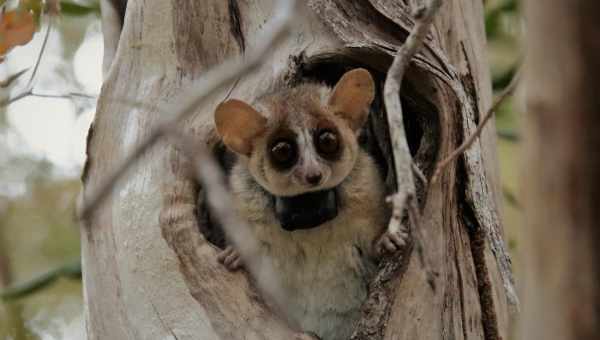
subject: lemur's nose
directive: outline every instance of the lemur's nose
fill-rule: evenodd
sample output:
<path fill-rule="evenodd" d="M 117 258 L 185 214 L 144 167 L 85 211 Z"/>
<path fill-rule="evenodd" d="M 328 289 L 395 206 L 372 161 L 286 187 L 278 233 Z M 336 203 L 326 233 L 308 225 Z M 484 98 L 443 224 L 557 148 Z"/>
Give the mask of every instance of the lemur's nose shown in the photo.
<path fill-rule="evenodd" d="M 320 184 L 322 178 L 322 174 L 319 172 L 314 172 L 316 173 L 311 173 L 306 175 L 306 180 L 309 184 L 313 186 L 318 186 L 316 185 Z"/>

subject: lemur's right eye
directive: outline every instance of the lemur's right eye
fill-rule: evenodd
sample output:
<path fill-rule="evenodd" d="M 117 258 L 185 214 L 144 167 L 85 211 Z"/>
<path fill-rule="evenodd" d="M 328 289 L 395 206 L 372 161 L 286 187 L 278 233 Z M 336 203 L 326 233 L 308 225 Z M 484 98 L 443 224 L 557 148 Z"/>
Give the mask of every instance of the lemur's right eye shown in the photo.
<path fill-rule="evenodd" d="M 297 157 L 297 149 L 296 145 L 293 141 L 287 140 L 278 140 L 271 145 L 270 152 L 270 156 L 272 161 L 275 166 L 282 169 L 286 169 L 292 167 L 296 163 Z"/>

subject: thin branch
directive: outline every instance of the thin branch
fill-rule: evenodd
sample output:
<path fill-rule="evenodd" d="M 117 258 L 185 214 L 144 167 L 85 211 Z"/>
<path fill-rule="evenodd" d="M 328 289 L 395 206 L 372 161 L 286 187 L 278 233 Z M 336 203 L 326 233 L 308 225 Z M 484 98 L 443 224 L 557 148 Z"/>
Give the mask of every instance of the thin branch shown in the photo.
<path fill-rule="evenodd" d="M 61 277 L 72 278 L 81 278 L 81 259 L 76 259 L 76 260 L 65 263 L 56 268 L 52 269 L 24 282 L 13 285 L 0 292 L 0 301 L 7 301 L 26 297 L 39 291 L 47 287 Z"/>
<path fill-rule="evenodd" d="M 72 99 L 76 98 L 91 99 L 96 99 L 99 97 L 96 95 L 92 95 L 84 93 L 76 92 L 70 92 L 63 94 L 47 94 L 37 93 L 31 92 L 30 96 L 43 98 L 64 99 Z"/>
<path fill-rule="evenodd" d="M 417 164 L 413 162 L 411 166 L 414 173 L 421 182 L 425 188 L 426 187 L 428 186 L 428 181 L 426 177 Z"/>
<path fill-rule="evenodd" d="M 265 35 L 257 47 L 244 56 L 228 60 L 219 66 L 208 71 L 206 75 L 200 79 L 181 95 L 182 100 L 176 101 L 175 108 L 163 111 L 176 112 L 175 118 L 155 128 L 124 161 L 106 180 L 102 181 L 97 192 L 93 192 L 90 197 L 85 199 L 85 203 L 80 216 L 85 219 L 90 217 L 92 212 L 105 200 L 112 191 L 117 182 L 137 160 L 149 150 L 160 138 L 164 137 L 165 132 L 176 126 L 194 113 L 198 107 L 202 107 L 204 100 L 239 77 L 242 77 L 256 70 L 273 50 L 275 46 L 287 36 L 290 30 L 292 19 L 294 17 L 296 0 L 280 0 L 274 16 L 265 30 Z"/>
<path fill-rule="evenodd" d="M 57 99 L 69 99 L 71 100 L 75 98 L 89 99 L 92 100 L 99 98 L 97 95 L 92 95 L 83 93 L 75 92 L 70 92 L 62 94 L 49 94 L 37 93 L 33 92 L 33 89 L 29 89 L 9 99 L 0 102 L 0 108 L 7 106 L 27 97 L 35 97 Z M 130 106 L 137 106 L 138 102 L 129 102 L 125 100 L 115 100 Z"/>
<path fill-rule="evenodd" d="M 49 16 L 49 19 L 47 27 L 43 41 L 31 75 L 26 87 L 27 90 L 31 90 L 33 87 L 33 83 L 38 70 L 41 63 L 41 60 L 45 51 L 49 37 L 52 26 L 53 21 L 52 16 Z"/>
<path fill-rule="evenodd" d="M 6 80 L 0 81 L 0 88 L 5 88 L 9 86 L 16 80 L 30 69 L 28 68 L 26 68 L 8 77 Z"/>
<path fill-rule="evenodd" d="M 405 272 L 413 249 L 416 243 L 418 259 L 427 276 L 427 280 L 433 290 L 435 288 L 433 275 L 424 255 L 420 222 L 420 215 L 413 172 L 418 169 L 414 165 L 407 143 L 406 133 L 403 121 L 403 112 L 399 93 L 405 72 L 412 59 L 419 49 L 429 31 L 435 15 L 441 6 L 442 0 L 431 0 L 427 7 L 422 7 L 415 14 L 415 24 L 405 42 L 399 49 L 388 72 L 384 88 L 384 98 L 390 134 L 396 179 L 398 184 L 396 193 L 388 198 L 392 205 L 392 214 L 387 229 L 388 233 L 408 232 L 407 228 L 402 224 L 405 211 L 408 207 L 408 216 L 410 224 L 416 233 L 410 233 L 411 237 L 403 248 L 394 256 L 385 258 L 379 265 L 378 273 L 369 285 L 369 294 L 362 308 L 362 316 L 350 339 L 382 338 L 381 330 L 385 328 L 388 320 L 386 313 L 373 312 L 372 306 L 377 305 L 377 311 L 386 311 L 390 309 L 394 301 L 388 292 L 387 284 L 394 278 L 400 277 Z M 373 334 L 381 334 L 375 338 Z"/>
<path fill-rule="evenodd" d="M 403 77 L 410 62 L 421 46 L 429 31 L 435 14 L 442 4 L 442 0 L 431 0 L 428 6 L 419 8 L 415 14 L 415 24 L 406 41 L 399 49 L 388 72 L 384 88 L 384 96 L 392 146 L 396 178 L 398 184 L 397 193 L 391 198 L 394 213 L 388 227 L 388 232 L 397 232 L 401 227 L 401 221 L 406 202 L 415 198 L 416 188 L 414 181 L 412 165 L 413 161 L 408 147 L 406 133 L 403 121 L 403 112 L 399 94 Z"/>
<path fill-rule="evenodd" d="M 0 108 L 5 107 L 19 100 L 28 96 L 32 95 L 33 91 L 33 85 L 34 80 L 39 68 L 44 53 L 46 48 L 51 29 L 52 23 L 52 17 L 48 17 L 50 18 L 48 24 L 43 41 L 41 46 L 31 75 L 27 84 L 22 92 L 11 98 L 0 101 Z"/>
<path fill-rule="evenodd" d="M 11 98 L 10 98 L 0 101 L 0 108 L 2 108 L 7 106 L 22 99 L 31 95 L 32 93 L 32 89 L 26 89 L 26 90 L 18 94 Z"/>
<path fill-rule="evenodd" d="M 495 99 L 491 107 L 486 113 L 474 132 L 456 149 L 451 154 L 441 161 L 438 164 L 430 182 L 434 183 L 438 180 L 444 169 L 466 151 L 475 141 L 481 134 L 486 125 L 497 109 L 510 94 L 512 94 L 518 84 L 520 78 L 521 70 L 516 72 L 508 86 L 504 88 L 501 92 Z"/>

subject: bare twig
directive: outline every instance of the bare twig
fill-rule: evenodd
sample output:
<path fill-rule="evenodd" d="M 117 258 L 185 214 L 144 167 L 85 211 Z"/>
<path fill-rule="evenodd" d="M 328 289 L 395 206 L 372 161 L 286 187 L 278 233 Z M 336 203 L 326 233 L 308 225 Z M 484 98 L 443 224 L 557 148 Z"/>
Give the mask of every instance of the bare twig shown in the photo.
<path fill-rule="evenodd" d="M 34 66 L 33 70 L 28 82 L 23 91 L 11 98 L 4 100 L 0 101 L 0 108 L 5 107 L 19 100 L 28 96 L 32 95 L 33 91 L 34 80 L 39 68 L 44 53 L 47 45 L 48 39 L 50 34 L 53 21 L 50 16 L 44 38 L 37 57 Z"/>
<path fill-rule="evenodd" d="M 296 4 L 296 0 L 280 0 L 274 16 L 265 30 L 265 35 L 258 46 L 243 57 L 238 57 L 227 61 L 210 71 L 181 95 L 182 100 L 176 102 L 176 107 L 167 111 L 176 112 L 175 117 L 171 120 L 157 127 L 149 135 L 125 160 L 99 187 L 98 191 L 87 197 L 80 215 L 84 219 L 88 218 L 98 205 L 102 203 L 112 191 L 116 183 L 136 161 L 150 149 L 160 138 L 164 137 L 165 133 L 193 114 L 197 108 L 201 107 L 206 98 L 236 79 L 244 76 L 256 70 L 273 50 L 273 46 L 277 44 L 289 33 Z"/>
<path fill-rule="evenodd" d="M 65 263 L 57 267 L 39 275 L 27 281 L 13 285 L 1 291 L 0 292 L 0 301 L 4 300 L 5 301 L 26 297 L 41 290 L 62 277 L 73 278 L 81 278 L 81 259 L 77 259 Z"/>
<path fill-rule="evenodd" d="M 428 182 L 426 177 L 424 174 L 415 162 L 413 162 L 412 165 L 412 169 L 414 173 L 421 182 L 422 183 L 424 187 L 427 187 L 428 186 Z"/>
<path fill-rule="evenodd" d="M 388 232 L 397 232 L 401 227 L 402 214 L 408 201 L 415 199 L 416 191 L 412 166 L 413 162 L 409 151 L 403 119 L 403 112 L 399 94 L 403 77 L 410 62 L 422 44 L 429 30 L 435 14 L 441 5 L 442 0 L 431 0 L 428 6 L 420 8 L 415 14 L 415 25 L 404 43 L 400 48 L 388 72 L 384 88 L 384 96 L 392 146 L 396 178 L 398 184 L 397 193 L 390 198 L 393 205 L 393 214 L 388 227 Z M 409 209 L 409 214 L 414 210 Z"/>
<path fill-rule="evenodd" d="M 39 53 L 31 75 L 27 85 L 25 89 L 31 90 L 33 87 L 33 83 L 38 70 L 41 63 L 41 60 L 45 51 L 51 30 L 53 21 L 52 16 L 48 16 L 49 19 L 47 27 L 43 41 L 39 51 Z"/>
<path fill-rule="evenodd" d="M 29 89 L 24 90 L 26 91 L 21 92 L 13 97 L 0 101 L 0 108 L 6 107 L 7 106 L 22 99 L 31 95 L 33 90 Z"/>
<path fill-rule="evenodd" d="M 31 92 L 30 96 L 43 98 L 64 99 L 72 99 L 76 98 L 89 99 L 96 99 L 99 97 L 96 95 L 92 95 L 84 93 L 76 92 L 70 92 L 62 94 L 47 94 L 37 93 Z"/>
<path fill-rule="evenodd" d="M 521 70 L 518 70 L 511 81 L 501 92 L 495 99 L 490 108 L 486 113 L 474 132 L 456 149 L 451 154 L 441 161 L 437 165 L 431 180 L 432 184 L 438 180 L 444 169 L 466 151 L 475 141 L 481 134 L 488 121 L 490 120 L 501 103 L 511 94 L 512 94 L 516 87 L 520 78 Z"/>
<path fill-rule="evenodd" d="M 28 68 L 26 68 L 8 77 L 6 80 L 0 81 L 0 88 L 5 88 L 9 86 L 22 75 L 30 69 Z"/>
<path fill-rule="evenodd" d="M 387 229 L 387 233 L 407 232 L 407 227 L 402 224 L 405 212 L 408 207 L 408 218 L 411 226 L 416 232 L 412 233 L 405 247 L 395 256 L 385 258 L 379 265 L 379 270 L 369 285 L 369 294 L 362 308 L 362 318 L 350 339 L 364 339 L 369 338 L 385 329 L 388 320 L 385 313 L 379 312 L 389 310 L 394 302 L 388 291 L 387 283 L 393 278 L 400 277 L 406 271 L 412 251 L 416 247 L 418 259 L 426 274 L 430 286 L 435 289 L 433 277 L 424 255 L 420 224 L 420 212 L 416 195 L 416 189 L 413 171 L 418 170 L 414 164 L 408 147 L 399 92 L 406 69 L 426 37 L 435 14 L 441 6 L 441 0 L 431 0 L 427 7 L 420 8 L 415 15 L 415 24 L 405 42 L 399 49 L 389 70 L 384 87 L 384 98 L 387 114 L 394 164 L 395 173 L 398 185 L 396 193 L 388 198 L 392 205 L 392 214 Z M 373 305 L 377 305 L 376 312 L 370 310 Z"/>

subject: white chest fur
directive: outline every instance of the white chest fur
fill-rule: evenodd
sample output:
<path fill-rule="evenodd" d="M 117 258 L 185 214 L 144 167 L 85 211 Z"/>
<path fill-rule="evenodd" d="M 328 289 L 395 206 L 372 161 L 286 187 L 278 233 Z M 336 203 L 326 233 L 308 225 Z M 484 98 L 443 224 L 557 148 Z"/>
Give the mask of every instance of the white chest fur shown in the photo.
<path fill-rule="evenodd" d="M 261 255 L 271 259 L 285 296 L 284 301 L 275 301 L 287 318 L 303 330 L 315 332 L 324 340 L 335 340 L 348 338 L 359 315 L 359 309 L 367 294 L 367 285 L 373 272 L 372 251 L 373 242 L 383 231 L 386 219 L 383 185 L 375 165 L 368 155 L 361 154 L 354 169 L 339 188 L 340 209 L 336 218 L 316 228 L 305 230 L 287 231 L 281 228 L 272 211 L 270 197 L 250 186 L 247 172 L 242 165 L 236 166 L 233 171 L 231 184 L 239 213 L 250 222 L 254 235 L 260 243 Z"/>

